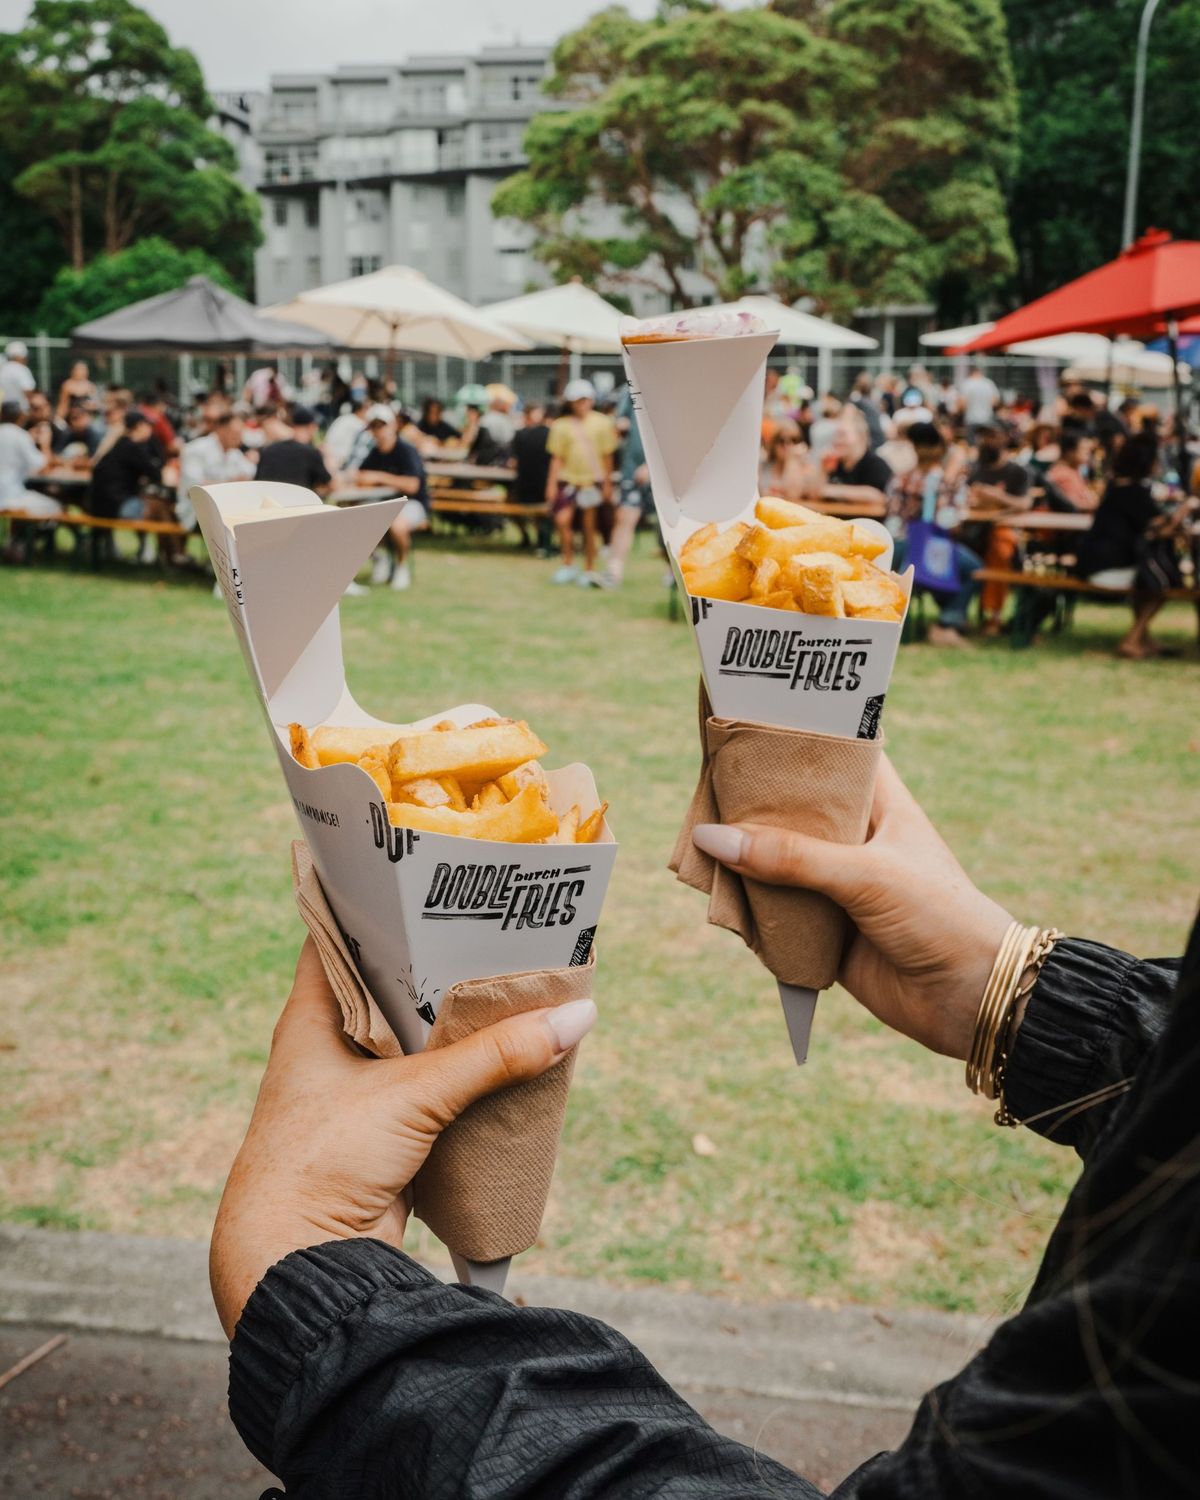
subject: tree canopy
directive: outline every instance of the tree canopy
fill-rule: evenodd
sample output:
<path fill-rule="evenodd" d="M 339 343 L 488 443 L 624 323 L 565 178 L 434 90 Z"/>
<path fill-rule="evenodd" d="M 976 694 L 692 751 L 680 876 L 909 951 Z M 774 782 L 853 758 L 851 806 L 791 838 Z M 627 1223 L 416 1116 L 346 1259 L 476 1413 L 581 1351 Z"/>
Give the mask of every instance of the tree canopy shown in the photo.
<path fill-rule="evenodd" d="M 52 335 L 66 336 L 79 324 L 139 301 L 181 287 L 194 275 L 204 275 L 233 291 L 232 281 L 225 269 L 205 252 L 194 248 L 183 250 L 158 237 L 150 236 L 117 253 L 97 255 L 82 271 L 66 266 L 60 268 L 36 311 L 37 326 Z"/>
<path fill-rule="evenodd" d="M 159 233 L 178 247 L 206 250 L 244 283 L 260 232 L 257 200 L 232 175 L 237 161 L 229 143 L 205 123 L 214 110 L 194 54 L 172 46 L 163 27 L 130 0 L 35 0 L 24 27 L 0 37 L 0 139 L 15 171 L 11 189 L 58 229 L 65 259 L 78 271 L 96 252 L 117 253 L 139 236 Z"/>
<path fill-rule="evenodd" d="M 1011 186 L 1010 214 L 1019 260 L 1017 288 L 1023 301 L 1039 295 L 1112 258 L 1120 249 L 1137 34 L 1144 0 L 1096 0 L 1085 6 L 1074 0 L 1004 0 L 1021 103 L 1020 166 Z M 1200 73 L 1200 0 L 1173 0 L 1158 10 L 1149 45 L 1141 180 L 1137 232 L 1154 225 L 1188 238 L 1200 238 L 1200 199 L 1196 192 L 1195 154 L 1200 132 L 1200 96 L 1194 84 Z"/>
<path fill-rule="evenodd" d="M 564 107 L 534 116 L 525 137 L 529 166 L 501 185 L 493 209 L 537 226 L 539 255 L 557 273 L 618 287 L 650 282 L 685 304 L 707 290 L 727 299 L 760 287 L 791 301 L 806 295 L 837 314 L 865 301 L 904 301 L 969 296 L 1013 268 L 1003 192 L 1015 156 L 1015 99 L 999 0 L 780 0 L 768 6 L 728 11 L 693 0 L 640 22 L 618 6 L 601 12 L 557 45 L 548 90 Z"/>

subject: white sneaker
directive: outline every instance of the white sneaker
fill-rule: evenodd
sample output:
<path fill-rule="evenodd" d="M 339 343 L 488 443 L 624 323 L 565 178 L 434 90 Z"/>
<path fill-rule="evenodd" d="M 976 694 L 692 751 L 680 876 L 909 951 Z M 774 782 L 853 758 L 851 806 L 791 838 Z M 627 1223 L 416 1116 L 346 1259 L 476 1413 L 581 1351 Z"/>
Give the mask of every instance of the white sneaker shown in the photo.
<path fill-rule="evenodd" d="M 561 565 L 553 576 L 552 582 L 559 585 L 568 584 L 577 580 L 579 576 L 579 569 L 573 565 Z"/>
<path fill-rule="evenodd" d="M 410 588 L 412 584 L 412 578 L 410 566 L 407 562 L 397 564 L 391 579 L 391 588 L 398 591 Z"/>
<path fill-rule="evenodd" d="M 623 580 L 621 574 L 610 564 L 603 572 L 600 582 L 602 587 L 606 589 L 614 589 L 620 586 Z"/>
<path fill-rule="evenodd" d="M 379 587 L 387 585 L 391 579 L 393 566 L 393 555 L 385 549 L 375 552 L 374 557 L 370 582 L 372 586 Z"/>
<path fill-rule="evenodd" d="M 355 581 L 351 581 L 346 587 L 344 591 L 344 597 L 360 597 L 365 596 L 369 593 L 369 589 Z"/>
<path fill-rule="evenodd" d="M 599 588 L 603 587 L 602 581 L 600 575 L 594 571 L 586 571 L 579 575 L 577 582 L 578 586 L 585 588 Z"/>

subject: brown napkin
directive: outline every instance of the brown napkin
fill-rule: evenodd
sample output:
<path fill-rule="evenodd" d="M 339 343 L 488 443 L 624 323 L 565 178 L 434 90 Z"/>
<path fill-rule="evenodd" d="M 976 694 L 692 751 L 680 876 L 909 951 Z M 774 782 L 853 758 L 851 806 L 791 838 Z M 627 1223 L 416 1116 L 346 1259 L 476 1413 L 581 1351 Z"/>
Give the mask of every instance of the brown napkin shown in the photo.
<path fill-rule="evenodd" d="M 479 1100 L 443 1131 L 410 1188 L 414 1211 L 448 1248 L 469 1261 L 497 1261 L 527 1250 L 537 1238 L 549 1191 L 577 1048 L 573 1048 L 560 1062 L 539 1077 Z M 590 997 L 594 978 L 594 951 L 585 965 L 460 982 L 446 992 L 425 1048 L 443 1047 L 507 1016 Z M 328 979 L 341 1007 L 345 1034 L 366 1050 L 380 1056 L 401 1056 L 401 1049 L 363 981 L 326 900 L 306 844 L 292 844 L 294 887 L 300 914 L 317 945 Z"/>
<path fill-rule="evenodd" d="M 797 829 L 834 843 L 862 843 L 866 836 L 882 740 L 847 739 L 751 722 L 715 718 L 703 684 L 701 688 L 700 725 L 703 756 L 700 778 L 669 864 L 680 880 L 709 895 L 708 922 L 736 932 L 780 982 L 820 991 L 835 980 L 849 928 L 847 916 L 830 899 L 818 893 L 742 879 L 696 848 L 691 837 L 693 827 L 700 822 L 754 822 Z"/>

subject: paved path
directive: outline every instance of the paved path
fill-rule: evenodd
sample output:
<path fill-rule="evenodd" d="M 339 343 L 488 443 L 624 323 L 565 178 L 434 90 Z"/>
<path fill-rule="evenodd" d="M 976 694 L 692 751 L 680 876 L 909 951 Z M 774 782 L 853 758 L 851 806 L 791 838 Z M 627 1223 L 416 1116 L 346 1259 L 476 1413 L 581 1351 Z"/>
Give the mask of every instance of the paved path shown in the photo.
<path fill-rule="evenodd" d="M 182 1500 L 253 1500 L 269 1481 L 232 1432 L 225 1409 L 225 1347 L 208 1297 L 204 1246 L 197 1243 L 0 1228 L 0 1373 L 58 1330 L 69 1330 L 68 1342 L 0 1390 L 0 1495 L 98 1500 L 110 1496 Z M 626 1291 L 590 1282 L 523 1275 L 517 1268 L 509 1292 L 524 1302 L 575 1307 L 623 1330 L 717 1427 L 791 1465 L 825 1487 L 833 1484 L 862 1459 L 902 1438 L 920 1393 L 959 1367 L 986 1332 L 983 1322 L 929 1313 L 882 1315 L 860 1308 L 829 1310 L 798 1303 L 740 1305 L 721 1299 L 649 1290 Z"/>

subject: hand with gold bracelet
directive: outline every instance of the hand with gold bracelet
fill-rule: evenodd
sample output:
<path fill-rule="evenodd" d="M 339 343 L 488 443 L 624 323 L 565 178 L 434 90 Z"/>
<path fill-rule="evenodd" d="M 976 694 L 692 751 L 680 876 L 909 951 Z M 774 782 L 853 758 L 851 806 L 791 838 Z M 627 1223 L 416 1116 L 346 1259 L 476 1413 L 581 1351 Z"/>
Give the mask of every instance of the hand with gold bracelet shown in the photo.
<path fill-rule="evenodd" d="M 839 980 L 879 1020 L 935 1051 L 966 1061 L 971 1057 L 983 1000 L 1013 918 L 974 885 L 885 757 L 881 760 L 867 841 L 859 847 L 828 843 L 796 830 L 781 830 L 760 825 L 698 825 L 692 836 L 699 847 L 743 876 L 774 884 L 791 885 L 824 892 L 848 912 L 856 929 L 843 958 Z M 1006 1047 L 1010 1048 L 1024 1008 L 1007 1019 Z M 1020 982 L 1026 965 L 1018 973 L 999 976 L 1006 986 Z M 1014 999 L 1011 988 L 997 997 L 1001 1003 Z"/>

